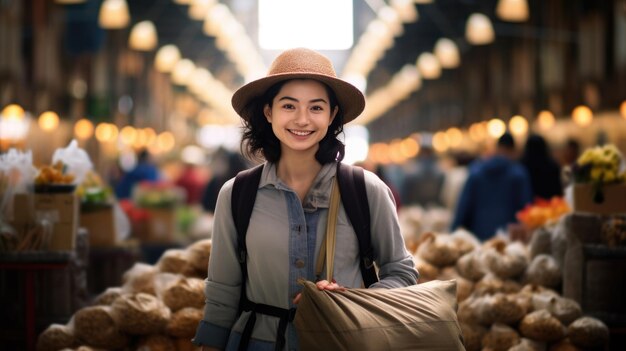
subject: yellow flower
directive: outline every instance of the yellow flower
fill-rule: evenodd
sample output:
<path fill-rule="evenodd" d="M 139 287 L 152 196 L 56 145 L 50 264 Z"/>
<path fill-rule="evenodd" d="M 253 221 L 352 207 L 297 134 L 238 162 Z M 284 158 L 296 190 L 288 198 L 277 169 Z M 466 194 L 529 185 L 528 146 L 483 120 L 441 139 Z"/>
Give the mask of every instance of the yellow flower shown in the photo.
<path fill-rule="evenodd" d="M 598 167 L 593 167 L 591 170 L 590 176 L 592 180 L 597 181 L 601 181 L 602 179 L 603 169 Z"/>
<path fill-rule="evenodd" d="M 588 149 L 583 152 L 583 153 L 578 159 L 577 161 L 578 165 L 582 166 L 591 162 L 594 158 L 594 154 L 593 149 Z"/>
<path fill-rule="evenodd" d="M 603 179 L 605 183 L 606 181 L 607 183 L 612 182 L 616 180 L 617 176 L 616 172 L 606 172 L 605 171 Z"/>

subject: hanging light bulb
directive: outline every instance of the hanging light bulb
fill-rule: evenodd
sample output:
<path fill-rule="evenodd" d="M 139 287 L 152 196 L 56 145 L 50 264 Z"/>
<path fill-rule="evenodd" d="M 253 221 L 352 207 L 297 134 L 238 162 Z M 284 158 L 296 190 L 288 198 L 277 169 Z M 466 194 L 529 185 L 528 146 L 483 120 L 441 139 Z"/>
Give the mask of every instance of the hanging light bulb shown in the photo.
<path fill-rule="evenodd" d="M 488 135 L 495 139 L 496 138 L 498 138 L 504 134 L 506 130 L 506 124 L 501 120 L 497 118 L 495 118 L 490 120 L 487 124 L 487 129 Z"/>
<path fill-rule="evenodd" d="M 555 118 L 552 112 L 545 110 L 544 110 L 539 113 L 537 117 L 537 121 L 538 125 L 541 130 L 546 131 L 553 127 L 555 123 Z"/>
<path fill-rule="evenodd" d="M 403 22 L 407 23 L 411 23 L 415 22 L 419 19 L 419 15 L 417 10 L 412 1 L 413 0 L 391 0 L 390 3 L 391 7 L 395 9 Z"/>
<path fill-rule="evenodd" d="M 41 129 L 45 131 L 50 131 L 54 130 L 58 127 L 59 123 L 59 118 L 58 114 L 52 111 L 45 111 L 39 116 L 38 120 L 38 124 Z"/>
<path fill-rule="evenodd" d="M 25 115 L 25 111 L 24 110 L 20 105 L 16 104 L 10 104 L 6 106 L 5 106 L 2 111 L 2 118 L 8 120 L 20 120 L 24 119 Z"/>
<path fill-rule="evenodd" d="M 100 8 L 98 21 L 101 28 L 108 29 L 121 29 L 127 27 L 130 21 L 130 16 L 126 0 L 104 0 Z"/>
<path fill-rule="evenodd" d="M 523 116 L 517 115 L 511 118 L 509 122 L 509 128 L 512 134 L 516 136 L 521 136 L 527 133 L 528 129 L 528 122 Z"/>
<path fill-rule="evenodd" d="M 456 44 L 451 40 L 447 38 L 442 38 L 437 41 L 435 46 L 434 53 L 442 67 L 450 69 L 458 67 L 460 63 L 460 56 L 458 48 Z"/>
<path fill-rule="evenodd" d="M 469 133 L 470 139 L 471 139 L 475 142 L 482 142 L 487 134 L 486 126 L 486 122 L 479 122 L 471 125 L 469 129 Z"/>
<path fill-rule="evenodd" d="M 170 73 L 173 69 L 178 61 L 182 58 L 179 49 L 175 45 L 169 44 L 165 45 L 159 49 L 156 55 L 155 62 L 155 66 L 158 71 L 164 73 Z"/>
<path fill-rule="evenodd" d="M 96 139 L 102 143 L 112 142 L 115 141 L 118 135 L 118 129 L 116 125 L 109 123 L 99 123 L 95 130 Z"/>
<path fill-rule="evenodd" d="M 164 152 L 168 152 L 170 151 L 174 148 L 175 144 L 175 139 L 174 135 L 170 132 L 168 131 L 164 131 L 158 135 L 156 141 L 157 145 L 159 145 L 160 149 L 164 151 Z"/>
<path fill-rule="evenodd" d="M 469 42 L 474 45 L 483 45 L 488 44 L 494 41 L 495 35 L 494 30 L 492 24 L 490 20 L 486 15 L 478 13 L 473 13 L 468 19 L 466 27 L 466 37 Z"/>
<path fill-rule="evenodd" d="M 208 12 L 212 6 L 216 4 L 216 0 L 192 0 L 188 11 L 189 17 L 194 20 L 203 20 Z"/>
<path fill-rule="evenodd" d="M 121 142 L 126 145 L 131 145 L 134 143 L 137 136 L 137 131 L 133 126 L 127 125 L 120 130 L 119 137 Z"/>
<path fill-rule="evenodd" d="M 85 140 L 89 138 L 93 135 L 94 131 L 94 126 L 92 122 L 87 119 L 84 119 L 84 118 L 77 121 L 74 126 L 74 133 L 76 137 L 80 140 Z"/>
<path fill-rule="evenodd" d="M 442 131 L 439 131 L 434 134 L 432 138 L 432 146 L 434 150 L 441 153 L 442 152 L 444 152 L 450 147 L 448 137 L 446 133 Z"/>
<path fill-rule="evenodd" d="M 620 106 L 620 110 L 622 117 L 626 119 L 626 101 L 625 101 L 623 102 L 622 102 Z"/>
<path fill-rule="evenodd" d="M 529 17 L 529 13 L 528 4 L 527 0 L 499 0 L 496 9 L 496 13 L 501 20 L 512 22 L 522 22 L 527 21 Z"/>
<path fill-rule="evenodd" d="M 460 146 L 463 140 L 463 135 L 462 131 L 458 128 L 454 127 L 450 127 L 445 133 L 450 147 L 456 147 Z"/>
<path fill-rule="evenodd" d="M 195 64 L 191 60 L 187 59 L 182 59 L 177 62 L 172 72 L 172 80 L 174 84 L 181 85 L 186 85 L 191 76 L 195 69 Z"/>
<path fill-rule="evenodd" d="M 441 67 L 436 57 L 432 53 L 424 52 L 418 57 L 417 64 L 419 71 L 424 79 L 436 79 L 440 77 L 441 73 Z"/>
<path fill-rule="evenodd" d="M 131 31 L 129 39 L 129 44 L 130 48 L 135 50 L 142 51 L 151 51 L 157 46 L 158 40 L 156 28 L 152 21 L 143 21 L 134 25 Z"/>
<path fill-rule="evenodd" d="M 575 123 L 581 126 L 587 126 L 591 124 L 593 119 L 593 113 L 589 107 L 582 105 L 580 105 L 574 109 L 572 113 L 572 117 Z"/>

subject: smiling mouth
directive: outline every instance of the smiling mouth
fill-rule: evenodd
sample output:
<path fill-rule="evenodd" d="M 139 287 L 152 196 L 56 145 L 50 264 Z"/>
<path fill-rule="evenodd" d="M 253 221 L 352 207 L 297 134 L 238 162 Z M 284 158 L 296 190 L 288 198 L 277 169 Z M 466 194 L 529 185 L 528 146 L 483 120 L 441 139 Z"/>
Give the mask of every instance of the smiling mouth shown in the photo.
<path fill-rule="evenodd" d="M 288 129 L 289 132 L 295 135 L 300 136 L 307 136 L 313 133 L 313 131 L 303 131 Z"/>

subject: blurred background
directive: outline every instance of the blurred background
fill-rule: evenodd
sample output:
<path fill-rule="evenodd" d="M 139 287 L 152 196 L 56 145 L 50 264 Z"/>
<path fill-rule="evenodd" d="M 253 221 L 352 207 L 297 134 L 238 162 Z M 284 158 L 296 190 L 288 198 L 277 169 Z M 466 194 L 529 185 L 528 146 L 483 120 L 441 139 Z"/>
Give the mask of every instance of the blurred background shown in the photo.
<path fill-rule="evenodd" d="M 584 313 L 600 318 L 609 328 L 612 342 L 591 343 L 590 349 L 622 349 L 626 328 L 626 306 L 620 299 L 626 291 L 623 272 L 626 267 L 626 167 L 622 156 L 626 151 L 626 0 L 315 0 L 0 0 L 0 281 L 1 299 L 0 311 L 9 318 L 2 325 L 0 344 L 7 350 L 35 349 L 36 337 L 53 323 L 67 323 L 73 314 L 109 288 L 128 285 L 134 275 L 162 270 L 200 279 L 206 276 L 206 256 L 190 271 L 185 271 L 189 252 L 210 249 L 212 217 L 221 184 L 255 163 L 240 154 L 241 122 L 229 103 L 235 89 L 266 74 L 269 64 L 284 49 L 301 46 L 315 49 L 330 57 L 339 76 L 357 86 L 366 96 L 366 111 L 345 127 L 346 163 L 359 165 L 379 175 L 393 191 L 407 246 L 414 254 L 424 280 L 447 277 L 456 261 L 434 263 L 418 253 L 422 244 L 441 246 L 429 233 L 449 237 L 455 230 L 467 230 L 476 249 L 496 239 L 530 248 L 538 230 L 560 245 L 540 251 L 554 258 L 561 270 L 552 289 L 580 304 Z M 502 155 L 525 170 L 529 191 L 521 196 L 509 189 L 525 188 L 491 180 L 486 188 L 470 191 L 469 176 L 488 162 Z M 603 249 L 589 249 L 580 260 L 604 262 L 587 268 L 583 277 L 570 277 L 565 269 L 566 242 L 602 244 Z M 511 204 L 511 211 L 498 223 L 491 214 Z M 175 348 L 191 347 L 186 333 L 167 336 L 183 340 Z M 542 350 L 563 341 L 546 339 Z M 491 194 L 478 200 L 462 193 Z M 143 341 L 132 340 L 126 348 L 138 348 Z M 540 253 L 527 251 L 527 264 Z M 468 219 L 482 210 L 490 215 Z M 91 347 L 114 348 L 92 341 Z M 594 233 L 592 240 L 578 227 Z M 585 285 L 589 276 L 602 277 Z M 177 268 L 165 268 L 172 259 Z"/>

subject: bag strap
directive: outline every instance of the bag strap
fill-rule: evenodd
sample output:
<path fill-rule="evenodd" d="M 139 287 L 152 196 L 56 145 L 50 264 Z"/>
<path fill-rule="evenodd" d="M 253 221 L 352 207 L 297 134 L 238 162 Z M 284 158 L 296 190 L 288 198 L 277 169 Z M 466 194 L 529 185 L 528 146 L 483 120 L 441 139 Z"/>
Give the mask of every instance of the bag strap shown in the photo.
<path fill-rule="evenodd" d="M 317 280 L 321 280 L 321 275 L 325 262 L 326 264 L 326 278 L 329 282 L 333 280 L 334 259 L 336 236 L 336 224 L 338 215 L 338 211 L 340 199 L 339 187 L 337 181 L 337 177 L 335 177 L 332 185 L 326 231 L 326 235 L 323 240 L 320 249 L 316 264 L 316 271 L 315 273 Z"/>
<path fill-rule="evenodd" d="M 360 260 L 360 268 L 365 288 L 379 281 L 374 265 L 374 251 L 371 242 L 370 214 L 364 177 L 364 172 L 362 168 L 348 165 L 338 162 L 337 167 L 337 178 L 342 201 L 344 208 L 358 239 Z"/>

